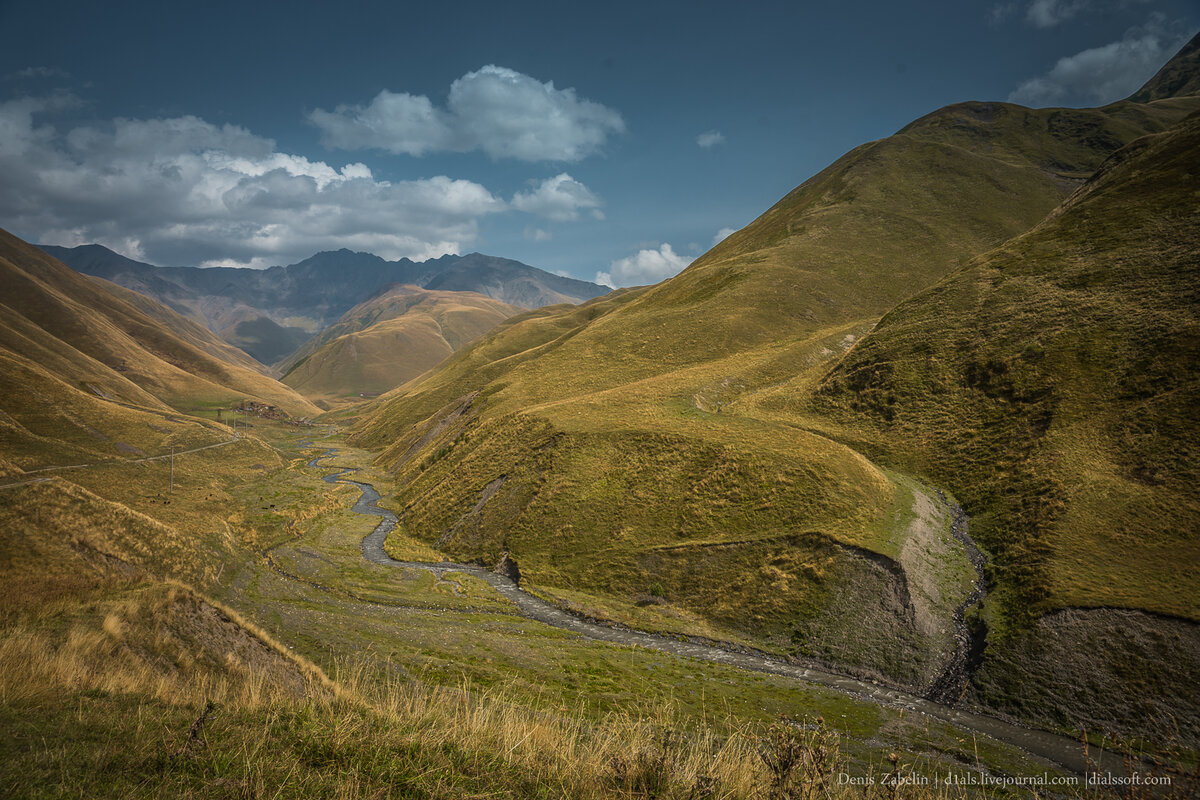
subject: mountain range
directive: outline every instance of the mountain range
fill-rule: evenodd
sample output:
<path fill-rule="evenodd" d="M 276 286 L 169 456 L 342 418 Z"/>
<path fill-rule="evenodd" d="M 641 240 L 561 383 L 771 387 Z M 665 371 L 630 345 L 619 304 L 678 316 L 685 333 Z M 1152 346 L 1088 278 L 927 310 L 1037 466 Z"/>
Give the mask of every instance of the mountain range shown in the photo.
<path fill-rule="evenodd" d="M 206 327 L 268 366 L 288 356 L 315 334 L 337 321 L 344 313 L 391 284 L 408 284 L 437 291 L 469 291 L 525 308 L 561 303 L 575 303 L 609 292 L 606 287 L 546 272 L 513 260 L 473 253 L 461 256 L 448 255 L 418 263 L 405 258 L 392 262 L 371 254 L 345 250 L 322 252 L 295 264 L 258 270 L 243 268 L 158 267 L 126 258 L 100 245 L 84 245 L 70 248 L 46 245 L 40 248 L 79 272 L 104 278 L 150 297 Z"/>

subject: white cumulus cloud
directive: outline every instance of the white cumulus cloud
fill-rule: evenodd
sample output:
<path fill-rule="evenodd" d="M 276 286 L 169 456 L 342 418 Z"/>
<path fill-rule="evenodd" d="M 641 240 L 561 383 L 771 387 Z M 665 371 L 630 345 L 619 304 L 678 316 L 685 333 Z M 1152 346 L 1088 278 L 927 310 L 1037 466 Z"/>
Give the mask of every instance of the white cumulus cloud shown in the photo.
<path fill-rule="evenodd" d="M 363 149 L 382 149 L 391 152 L 419 156 L 431 151 L 458 149 L 453 143 L 455 137 L 448 115 L 436 109 L 427 97 L 382 90 L 367 107 L 340 105 L 333 112 L 317 109 L 310 113 L 309 120 L 321 130 L 323 142 L 328 146 L 346 150 Z"/>
<path fill-rule="evenodd" d="M 559 89 L 552 84 L 503 67 L 489 64 L 452 82 L 445 108 L 438 108 L 428 97 L 382 90 L 368 105 L 340 105 L 332 112 L 319 109 L 310 113 L 309 120 L 321 130 L 323 142 L 329 147 L 344 149 L 370 148 L 417 156 L 436 151 L 466 152 L 479 149 L 493 158 L 511 158 L 528 161 L 577 161 L 599 151 L 610 135 L 624 132 L 624 121 L 617 111 L 578 96 L 573 88 Z"/>
<path fill-rule="evenodd" d="M 738 229 L 730 227 L 723 227 L 714 236 L 712 243 L 713 247 L 737 231 Z"/>
<path fill-rule="evenodd" d="M 543 181 L 530 191 L 516 193 L 512 199 L 512 206 L 519 210 L 557 221 L 569 221 L 578 219 L 581 209 L 590 210 L 599 217 L 603 217 L 599 210 L 603 204 L 602 200 L 582 183 L 576 180 L 565 172 Z"/>
<path fill-rule="evenodd" d="M 710 148 L 725 141 L 725 137 L 720 131 L 714 130 L 710 130 L 699 135 L 696 140 L 698 146 L 705 149 Z"/>
<path fill-rule="evenodd" d="M 218 126 L 193 116 L 164 119 L 123 119 L 60 130 L 54 123 L 54 112 L 75 103 L 71 98 L 55 97 L 0 102 L 0 223 L 31 241 L 56 244 L 101 243 L 161 265 L 223 263 L 262 266 L 300 260 L 318 250 L 345 247 L 373 252 L 388 258 L 424 258 L 460 251 L 477 237 L 479 217 L 505 210 L 508 204 L 477 183 L 442 176 L 398 182 L 377 180 L 366 165 L 354 162 L 340 167 L 277 150 L 274 142 L 235 125 Z"/>
<path fill-rule="evenodd" d="M 616 260 L 610 266 L 609 270 L 597 272 L 595 279 L 596 283 L 614 288 L 657 283 L 677 274 L 690 264 L 690 259 L 675 253 L 670 243 L 663 243 L 656 249 L 642 249 L 636 255 Z"/>
<path fill-rule="evenodd" d="M 1188 34 L 1177 26 L 1168 24 L 1164 16 L 1155 13 L 1145 25 L 1129 29 L 1121 40 L 1061 58 L 1048 73 L 1027 80 L 1010 93 L 1008 101 L 1034 107 L 1087 103 L 1101 105 L 1126 97 L 1142 86 L 1188 40 Z"/>

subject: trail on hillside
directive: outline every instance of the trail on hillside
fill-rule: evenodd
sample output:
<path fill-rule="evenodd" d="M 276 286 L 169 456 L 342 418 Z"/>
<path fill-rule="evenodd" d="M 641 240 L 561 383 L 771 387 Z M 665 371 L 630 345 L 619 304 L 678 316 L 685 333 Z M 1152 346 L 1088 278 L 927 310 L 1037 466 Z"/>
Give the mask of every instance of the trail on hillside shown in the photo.
<path fill-rule="evenodd" d="M 80 464 L 45 467 L 22 471 L 24 475 L 33 475 L 39 473 L 84 469 L 129 464 L 137 464 L 168 460 L 182 456 L 229 445 L 239 441 L 243 436 L 239 433 L 234 431 L 230 439 L 211 444 L 165 454 L 131 459 L 112 459 L 100 462 Z M 4 489 L 45 482 L 53 479 L 53 477 L 38 477 L 11 483 L 0 485 L 0 489 Z"/>
<path fill-rule="evenodd" d="M 399 520 L 393 512 L 378 505 L 380 496 L 371 484 L 343 477 L 356 469 L 335 467 L 337 471 L 323 477 L 326 483 L 347 483 L 358 487 L 362 493 L 351 509 L 358 513 L 382 518 L 374 530 L 362 540 L 363 557 L 371 563 L 398 568 L 425 570 L 439 576 L 454 572 L 469 574 L 489 584 L 498 594 L 514 604 L 521 616 L 572 632 L 588 639 L 627 646 L 637 646 L 673 655 L 717 663 L 749 671 L 772 674 L 833 688 L 889 707 L 922 714 L 1017 747 L 1080 776 L 1091 770 L 1108 770 L 1118 775 L 1125 772 L 1124 762 L 1118 755 L 1106 752 L 1085 753 L 1078 740 L 1046 731 L 1033 729 L 982 714 L 963 710 L 891 687 L 858 678 L 788 662 L 747 648 L 725 649 L 717 644 L 640 631 L 577 616 L 525 591 L 510 578 L 480 566 L 446 561 L 438 563 L 393 560 L 384 550 L 384 542 Z M 308 462 L 309 467 L 322 468 L 319 462 L 337 453 L 331 448 Z"/>

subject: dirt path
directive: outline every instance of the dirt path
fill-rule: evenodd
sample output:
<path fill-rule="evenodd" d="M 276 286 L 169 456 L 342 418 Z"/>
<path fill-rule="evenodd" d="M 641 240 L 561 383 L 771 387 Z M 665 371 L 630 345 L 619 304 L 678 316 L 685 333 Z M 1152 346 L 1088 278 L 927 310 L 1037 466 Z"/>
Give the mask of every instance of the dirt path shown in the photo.
<path fill-rule="evenodd" d="M 342 482 L 354 485 L 363 492 L 351 509 L 359 513 L 382 518 L 377 526 L 362 542 L 363 557 L 370 562 L 391 567 L 426 570 L 440 577 L 452 571 L 473 575 L 494 588 L 498 594 L 514 603 L 522 616 L 595 640 L 627 646 L 637 646 L 674 655 L 727 665 L 750 671 L 778 675 L 828 687 L 893 708 L 919 713 L 1017 747 L 1079 776 L 1092 769 L 1122 774 L 1125 770 L 1121 758 L 1111 753 L 1092 753 L 1090 764 L 1077 740 L 1045 731 L 1029 728 L 978 713 L 963 710 L 890 687 L 847 676 L 787 662 L 762 653 L 722 648 L 716 644 L 692 641 L 605 624 L 576 616 L 521 589 L 512 579 L 479 566 L 451 562 L 431 563 L 393 560 L 383 549 L 387 536 L 398 524 L 394 513 L 378 506 L 379 495 L 372 485 L 342 477 L 357 470 L 343 468 L 322 478 L 329 483 Z M 337 453 L 334 448 L 308 462 L 310 467 L 321 468 L 320 461 Z"/>

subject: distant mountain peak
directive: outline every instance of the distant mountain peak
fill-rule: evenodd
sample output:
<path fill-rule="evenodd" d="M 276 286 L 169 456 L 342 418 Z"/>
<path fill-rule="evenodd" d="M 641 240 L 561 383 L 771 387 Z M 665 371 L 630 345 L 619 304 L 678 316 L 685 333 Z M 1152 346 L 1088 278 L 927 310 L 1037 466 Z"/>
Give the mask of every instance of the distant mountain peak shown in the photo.
<path fill-rule="evenodd" d="M 394 284 L 407 284 L 430 290 L 476 292 L 505 303 L 528 308 L 565 303 L 578 303 L 608 292 L 605 287 L 547 272 L 514 260 L 476 253 L 465 256 L 449 254 L 419 262 L 404 258 L 391 262 L 377 255 L 345 248 L 319 252 L 297 263 L 265 269 L 173 267 L 161 268 L 131 260 L 100 246 L 64 247 L 45 246 L 43 250 L 82 272 L 104 278 L 157 299 L 198 322 L 265 363 L 273 363 L 296 348 L 301 340 L 335 322 L 342 314 L 368 298 L 387 292 Z"/>
<path fill-rule="evenodd" d="M 1134 102 L 1144 103 L 1168 98 L 1200 95 L 1200 33 L 1198 33 L 1137 92 L 1128 99 Z"/>

